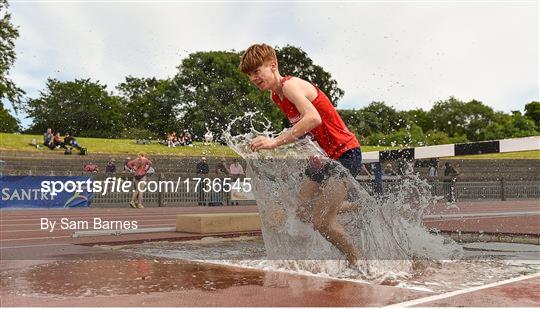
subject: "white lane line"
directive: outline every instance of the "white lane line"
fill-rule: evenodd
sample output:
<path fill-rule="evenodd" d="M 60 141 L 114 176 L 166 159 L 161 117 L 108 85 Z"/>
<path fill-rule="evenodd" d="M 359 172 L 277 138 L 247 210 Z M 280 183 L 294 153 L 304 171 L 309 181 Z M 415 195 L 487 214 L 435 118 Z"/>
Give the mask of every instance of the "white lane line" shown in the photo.
<path fill-rule="evenodd" d="M 75 244 L 67 244 L 63 243 L 65 244 L 48 244 L 30 245 L 14 246 L 4 247 L 0 247 L 0 250 L 7 249 L 27 248 L 34 247 L 41 247 L 60 246 L 68 246 L 77 245 Z"/>
<path fill-rule="evenodd" d="M 2 225 L 0 228 L 0 234 L 8 233 L 31 232 L 40 232 L 45 230 L 38 228 L 39 229 L 11 230 L 6 230 L 2 228 L 7 227 L 18 226 L 16 227 L 25 226 L 35 226 L 40 224 L 32 223 L 26 224 L 12 224 Z M 171 224 L 176 222 L 175 219 L 166 219 L 162 220 L 158 219 L 150 219 L 148 220 L 144 220 L 145 223 L 149 223 L 155 221 L 161 222 L 163 223 L 164 224 L 152 224 L 147 226 L 145 225 L 139 225 L 139 227 L 151 227 L 170 226 Z M 491 216 L 473 217 L 467 219 L 488 219 L 493 217 L 504 218 L 509 218 L 513 217 L 526 216 L 524 213 L 520 215 L 505 215 Z M 425 216 L 423 222 L 433 223 L 431 222 L 443 222 L 450 221 L 447 219 L 425 219 Z M 457 220 L 461 218 L 453 218 Z M 162 222 L 171 222 L 172 223 L 165 223 Z M 91 228 L 87 230 L 92 230 Z"/>
<path fill-rule="evenodd" d="M 421 304 L 451 297 L 473 292 L 485 289 L 502 285 L 533 278 L 540 276 L 540 273 L 534 273 L 536 274 L 527 275 L 514 278 L 481 286 L 468 288 L 464 289 L 436 295 L 420 298 L 395 304 L 389 305 L 382 308 L 400 308 L 414 306 Z"/>
<path fill-rule="evenodd" d="M 18 241 L 31 240 L 48 239 L 54 239 L 67 238 L 71 238 L 71 236 L 52 236 L 50 237 L 38 237 L 28 238 L 10 239 L 4 239 L 0 240 L 0 243 L 7 242 Z"/>
<path fill-rule="evenodd" d="M 121 231 L 120 235 L 129 234 L 139 233 L 156 232 L 172 232 L 176 231 L 176 227 L 172 227 L 162 228 L 157 227 L 155 228 L 149 228 L 145 230 L 141 229 L 138 233 L 137 230 L 128 231 L 128 230 Z M 60 246 L 81 245 L 84 245 L 82 244 L 61 243 L 63 244 L 40 244 L 32 245 L 10 246 L 0 246 L 0 250 L 7 249 L 25 248 L 36 247 Z M 83 234 L 75 237 L 88 236 L 101 236 L 114 235 L 114 232 L 119 232 L 116 230 L 107 230 L 113 233 L 107 233 Z M 64 238 L 64 236 L 60 237 L 46 237 L 49 238 Z M 22 240 L 29 239 L 39 239 L 37 238 L 26 238 Z M 100 232 L 98 231 L 87 231 L 90 232 Z M 8 241 L 10 240 L 2 240 L 2 242 Z M 73 236 L 65 236 L 71 238 Z M 107 232 L 106 230 L 102 232 Z"/>
<path fill-rule="evenodd" d="M 429 215 L 460 215 L 484 213 L 496 213 L 507 212 L 512 213 L 529 212 L 540 211 L 540 207 L 532 207 L 534 208 L 522 209 L 517 210 L 515 209 L 504 209 L 493 211 L 480 210 L 472 211 L 459 211 L 461 212 L 443 211 L 439 212 L 439 211 L 435 212 L 431 211 L 431 212 L 426 211 L 425 213 Z"/>
<path fill-rule="evenodd" d="M 176 232 L 176 227 L 156 227 L 154 228 L 145 228 L 129 230 L 92 230 L 80 231 L 74 232 L 72 236 L 76 238 L 79 237 L 100 236 L 115 235 L 135 234 L 144 233 L 155 233 L 172 232 Z"/>
<path fill-rule="evenodd" d="M 146 211 L 147 207 L 143 210 L 135 209 L 131 208 L 127 203 L 126 207 L 118 209 L 115 211 L 105 211 L 108 209 L 113 209 L 111 208 L 103 208 L 103 211 L 99 210 L 89 211 L 78 211 L 74 209 L 65 208 L 61 211 L 33 211 L 21 209 L 8 212 L 5 208 L 1 211 L 4 215 L 13 217 L 40 216 L 46 214 L 53 216 L 54 215 L 58 216 L 67 214 L 82 215 L 107 214 L 122 214 L 128 212 L 136 213 L 141 214 L 159 214 L 168 213 L 185 212 L 200 211 L 202 210 L 186 209 L 175 209 L 166 207 L 162 207 L 153 211 Z"/>
<path fill-rule="evenodd" d="M 231 209 L 230 211 L 220 212 L 210 212 L 190 211 L 186 211 L 175 213 L 161 213 L 141 214 L 137 214 L 133 212 L 128 211 L 121 213 L 113 213 L 115 214 L 107 213 L 85 214 L 68 213 L 62 214 L 45 214 L 33 216 L 19 217 L 12 218 L 4 217 L 0 218 L 0 222 L 17 221 L 25 221 L 38 220 L 45 217 L 49 219 L 74 218 L 91 218 L 98 217 L 103 218 L 107 217 L 112 218 L 116 217 L 123 218 L 135 218 L 158 217 L 175 217 L 180 214 L 204 214 L 209 213 L 224 214 L 240 212 L 241 213 L 246 212 L 244 213 L 254 212 L 244 209 L 240 211 L 235 211 Z"/>
<path fill-rule="evenodd" d="M 64 218 L 73 219 L 78 219 L 103 218 L 112 218 L 110 219 L 119 218 L 135 219 L 140 218 L 165 217 L 172 217 L 176 218 L 177 214 L 166 214 L 144 215 L 139 215 L 133 216 L 133 214 L 128 214 L 108 215 L 110 214 L 103 215 L 95 214 L 97 215 L 81 216 L 74 215 L 58 216 L 46 216 L 46 215 L 38 217 L 31 218 L 17 219 L 2 219 L 1 222 L 6 222 L 29 221 L 38 221 L 42 218 L 46 218 L 50 220 L 56 220 Z"/>
<path fill-rule="evenodd" d="M 137 219 L 141 220 L 146 218 L 159 217 L 164 219 L 172 217 L 175 218 L 179 214 L 153 214 L 145 215 L 143 214 L 131 217 L 131 216 L 124 214 L 112 215 L 109 214 L 105 215 L 98 215 L 94 216 L 90 215 L 86 216 L 62 216 L 56 217 L 48 216 L 44 216 L 32 218 L 18 219 L 2 219 L 1 222 L 33 221 L 38 220 L 43 217 L 49 218 L 49 220 L 66 218 L 76 220 L 74 219 L 94 218 L 98 217 L 102 219 L 113 219 L 116 217 L 133 220 Z M 509 212 L 492 212 L 470 213 L 442 214 L 423 215 L 423 219 L 429 219 L 454 218 L 479 217 L 516 216 L 536 215 L 540 215 L 540 211 L 511 211 Z M 2 226 L 12 226 L 16 225 L 33 224 L 31 223 L 25 223 L 23 224 L 2 224 Z M 145 221 L 159 221 L 159 219 L 149 219 Z M 191 214 L 191 212 L 183 212 L 182 214 Z"/>
<path fill-rule="evenodd" d="M 535 205 L 530 207 L 509 207 L 494 209 L 486 209 L 485 207 L 476 209 L 469 209 L 461 207 L 460 209 L 429 209 L 425 210 L 430 212 L 434 215 L 439 214 L 441 215 L 446 214 L 464 214 L 481 213 L 486 212 L 486 213 L 509 212 L 515 212 L 536 211 L 540 211 L 540 206 Z"/>
<path fill-rule="evenodd" d="M 518 211 L 514 212 L 492 212 L 477 213 L 455 214 L 451 214 L 429 215 L 424 215 L 422 219 L 432 219 L 453 218 L 457 218 L 480 217 L 488 217 L 511 216 L 519 216 L 536 215 L 540 215 L 540 211 Z"/>
<path fill-rule="evenodd" d="M 431 219 L 423 220 L 424 223 L 444 222 L 451 222 L 458 221 L 462 219 L 463 221 L 467 220 L 484 219 L 491 219 L 498 218 L 496 219 L 505 218 L 513 218 L 526 217 L 526 215 L 514 216 L 508 215 L 510 216 L 491 216 L 479 217 L 459 218 L 436 219 Z"/>
<path fill-rule="evenodd" d="M 34 229 L 32 230 L 18 230 L 0 231 L 0 234 L 9 233 L 31 232 L 43 232 L 48 230 L 46 229 Z M 175 221 L 171 221 L 174 223 L 172 223 L 145 225 L 138 225 L 138 229 L 143 228 L 161 227 L 166 226 L 172 226 L 176 225 L 174 224 Z M 95 229 L 88 229 L 86 230 L 79 230 L 82 231 L 91 231 Z"/>
<path fill-rule="evenodd" d="M 161 222 L 168 221 L 175 222 L 177 218 L 173 218 L 153 219 L 141 219 L 123 218 L 125 219 L 129 219 L 137 221 L 145 222 L 151 222 L 156 221 Z M 33 226 L 40 225 L 41 222 L 36 222 L 32 223 L 28 223 L 10 224 L 2 224 L 0 227 L 1 230 L 3 230 L 3 227 L 20 226 Z M 114 220 L 114 218 L 112 218 L 100 217 L 100 219 L 108 221 Z M 80 220 L 79 218 L 75 219 L 76 218 L 72 218 L 69 220 L 75 221 Z"/>
<path fill-rule="evenodd" d="M 220 210 L 215 212 L 214 211 L 210 212 L 205 210 L 187 210 L 152 212 L 141 212 L 136 209 L 128 208 L 120 212 L 89 212 L 81 213 L 73 211 L 57 212 L 49 212 L 26 214 L 25 215 L 19 214 L 8 214 L 0 207 L 0 220 L 19 219 L 28 219 L 44 217 L 44 216 L 51 217 L 81 216 L 91 217 L 89 216 L 151 216 L 174 215 L 180 214 L 207 213 L 225 213 L 248 212 L 254 212 L 251 207 L 246 208 L 242 207 L 233 209 L 232 208 Z"/>
<path fill-rule="evenodd" d="M 210 210 L 221 213 L 232 212 L 236 212 L 239 210 L 246 210 L 252 208 L 256 208 L 256 205 L 226 206 L 210 207 L 212 206 L 186 207 L 171 207 L 167 206 L 161 207 L 148 207 L 143 210 L 132 209 L 126 202 L 125 207 L 117 208 L 96 208 L 84 210 L 71 208 L 53 209 L 42 209 L 38 208 L 26 209 L 22 208 L 18 209 L 4 208 L 0 208 L 0 214 L 13 217 L 40 216 L 43 214 L 60 216 L 67 214 L 83 215 L 106 214 L 123 214 L 127 212 L 130 212 L 142 214 L 161 214 L 168 213 L 168 214 L 189 212 L 204 213 Z M 447 204 L 440 204 L 443 207 Z M 493 207 L 490 203 L 489 207 Z"/>

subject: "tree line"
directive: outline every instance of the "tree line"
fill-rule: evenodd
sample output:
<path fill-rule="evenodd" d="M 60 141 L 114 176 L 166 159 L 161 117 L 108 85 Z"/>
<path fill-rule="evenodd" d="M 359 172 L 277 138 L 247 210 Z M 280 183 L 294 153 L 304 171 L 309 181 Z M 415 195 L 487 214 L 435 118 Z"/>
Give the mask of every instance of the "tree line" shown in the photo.
<path fill-rule="evenodd" d="M 535 101 L 525 104 L 523 115 L 520 111 L 513 111 L 509 114 L 494 110 L 480 101 L 474 100 L 467 102 L 451 97 L 447 100 L 435 102 L 430 110 L 416 109 L 405 111 L 398 111 L 382 102 L 373 102 L 366 107 L 358 110 L 339 110 L 344 122 L 368 145 L 395 146 L 403 145 L 412 146 L 421 146 L 446 144 L 531 136 L 539 135 L 540 129 L 540 103 Z"/>
<path fill-rule="evenodd" d="M 161 139 L 169 132 L 187 131 L 200 140 L 208 130 L 219 137 L 233 119 L 243 116 L 247 112 L 256 112 L 255 121 L 274 123 L 273 129 L 279 131 L 288 126 L 287 120 L 268 95 L 250 84 L 249 79 L 238 70 L 241 52 L 231 51 L 202 51 L 193 53 L 181 61 L 174 76 L 166 79 L 127 76 L 111 93 L 105 84 L 89 78 L 64 81 L 50 78 L 36 97 L 29 97 L 9 79 L 9 71 L 15 60 L 14 43 L 19 33 L 11 23 L 9 14 L 5 13 L 7 6 L 6 0 L 0 0 L 0 10 L 5 10 L 0 25 L 4 30 L 0 32 L 0 132 L 42 133 L 49 127 L 64 133 L 68 131 L 76 136 L 110 138 Z M 416 109 L 405 111 L 399 111 L 383 102 L 373 102 L 364 108 L 338 111 L 349 128 L 354 131 L 365 145 L 399 145 L 418 146 L 538 135 L 540 130 L 540 102 L 531 102 L 525 105 L 524 113 L 517 111 L 508 114 L 496 111 L 478 100 L 465 102 L 451 96 L 448 100 L 436 102 L 430 110 Z M 288 45 L 276 48 L 281 73 L 301 77 L 314 83 L 326 93 L 336 106 L 345 93 L 329 73 L 315 63 L 301 48 Z M 19 110 L 25 111 L 33 121 L 29 128 L 22 130 L 18 121 L 1 105 L 1 99 L 7 99 Z M 232 134 L 242 133 L 250 123 L 245 119 L 232 129 Z"/>
<path fill-rule="evenodd" d="M 43 133 L 49 126 L 62 132 L 68 131 L 77 136 L 87 137 L 159 139 L 172 131 L 179 132 L 188 131 L 200 140 L 208 130 L 219 137 L 232 119 L 242 116 L 247 112 L 258 112 L 256 118 L 261 121 L 270 121 L 277 132 L 288 126 L 287 120 L 268 95 L 250 84 L 249 79 L 238 71 L 240 52 L 211 51 L 193 53 L 182 61 L 175 76 L 168 79 L 161 79 L 129 76 L 115 87 L 116 94 L 107 90 L 107 85 L 90 79 L 79 79 L 65 81 L 49 78 L 37 97 L 26 99 L 20 106 L 34 121 L 25 133 Z M 347 125 L 366 145 L 409 146 L 431 145 L 538 135 L 540 120 L 540 102 L 531 102 L 525 105 L 524 113 L 517 111 L 508 114 L 496 111 L 478 100 L 465 102 L 451 96 L 447 100 L 436 102 L 430 110 L 416 109 L 405 111 L 399 111 L 383 102 L 374 102 L 361 109 L 337 109 Z M 287 74 L 300 76 L 313 82 L 330 95 L 332 102 L 337 102 L 344 94 L 330 74 L 316 64 L 299 47 L 288 46 L 277 49 L 281 69 Z M 241 133 L 249 123 L 233 128 L 233 134 Z M 17 131 L 19 126 L 12 126 L 10 131 Z"/>
<path fill-rule="evenodd" d="M 241 52 L 229 51 L 194 52 L 181 61 L 174 76 L 167 79 L 160 79 L 153 77 L 126 77 L 124 81 L 115 86 L 115 92 L 108 91 L 107 85 L 93 79 L 77 79 L 64 82 L 50 77 L 37 97 L 28 98 L 19 104 L 19 108 L 25 111 L 33 121 L 25 133 L 40 133 L 50 127 L 61 132 L 68 131 L 76 136 L 114 138 L 138 138 L 153 139 L 162 138 L 169 132 L 189 132 L 196 138 L 202 138 L 208 130 L 219 137 L 231 120 L 250 112 L 258 112 L 254 119 L 261 122 L 268 120 L 276 124 L 274 129 L 281 130 L 287 125 L 286 120 L 267 94 L 260 92 L 238 68 Z M 276 48 L 277 55 L 284 71 L 313 81 L 336 102 L 343 96 L 344 92 L 330 74 L 317 65 L 299 48 L 292 46 Z M 241 132 L 248 124 L 247 118 L 230 132 L 236 134 Z"/>

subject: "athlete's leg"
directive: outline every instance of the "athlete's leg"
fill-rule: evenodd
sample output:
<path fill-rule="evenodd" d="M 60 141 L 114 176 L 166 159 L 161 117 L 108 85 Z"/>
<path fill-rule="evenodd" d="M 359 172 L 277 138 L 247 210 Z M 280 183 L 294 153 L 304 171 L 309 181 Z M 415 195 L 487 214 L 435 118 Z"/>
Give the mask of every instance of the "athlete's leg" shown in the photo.
<path fill-rule="evenodd" d="M 301 185 L 299 193 L 299 205 L 297 210 L 297 214 L 300 220 L 305 223 L 309 223 L 312 222 L 313 205 L 320 199 L 321 193 L 320 184 L 307 178 L 306 178 Z"/>
<path fill-rule="evenodd" d="M 342 181 L 347 190 L 347 193 L 338 210 L 338 214 L 344 213 L 351 212 L 359 210 L 362 206 L 359 199 L 361 193 L 359 191 L 358 187 L 355 186 L 358 185 L 350 182 L 355 181 L 354 178 L 349 179 L 347 178 L 343 178 Z M 352 196 L 353 200 L 348 199 L 349 196 Z"/>
<path fill-rule="evenodd" d="M 343 201 L 346 197 L 347 193 L 347 187 L 344 181 L 340 177 L 332 176 L 325 182 L 324 186 L 319 194 L 320 198 L 314 201 L 312 215 L 314 228 L 318 231 L 344 254 L 349 262 L 353 265 L 358 261 L 358 254 L 349 236 L 346 232 L 341 224 L 337 220 L 337 214 Z"/>

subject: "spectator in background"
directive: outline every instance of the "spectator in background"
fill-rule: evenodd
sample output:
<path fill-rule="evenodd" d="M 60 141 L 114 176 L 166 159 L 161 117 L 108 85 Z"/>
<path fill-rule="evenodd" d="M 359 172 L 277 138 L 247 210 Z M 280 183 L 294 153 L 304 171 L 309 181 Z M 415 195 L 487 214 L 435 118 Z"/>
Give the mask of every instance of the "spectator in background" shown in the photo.
<path fill-rule="evenodd" d="M 201 178 L 205 178 L 209 172 L 209 166 L 207 162 L 205 157 L 202 157 L 200 161 L 197 163 L 196 168 L 196 172 Z M 202 180 L 198 187 L 198 206 L 206 206 L 205 192 L 204 192 L 203 188 L 204 186 Z"/>
<path fill-rule="evenodd" d="M 126 159 L 124 161 L 124 166 L 123 171 L 125 172 L 132 173 L 133 171 L 128 165 L 128 164 L 131 160 L 131 158 L 130 157 L 126 157 Z"/>
<path fill-rule="evenodd" d="M 80 150 L 81 147 L 80 146 L 78 143 L 78 141 L 70 134 L 72 133 L 67 132 L 65 137 L 64 140 L 64 144 L 68 146 L 76 148 Z"/>
<path fill-rule="evenodd" d="M 396 172 L 395 172 L 391 163 L 387 163 L 383 171 L 383 175 L 386 176 L 396 176 Z"/>
<path fill-rule="evenodd" d="M 445 190 L 447 197 L 448 202 L 454 203 L 456 201 L 455 186 L 455 185 L 457 178 L 460 174 L 456 167 L 453 166 L 450 162 L 446 162 L 445 164 L 444 175 L 444 184 Z"/>
<path fill-rule="evenodd" d="M 227 163 L 227 162 L 224 156 L 220 159 L 220 163 L 216 165 L 215 172 L 218 176 L 220 178 L 225 178 L 229 175 L 229 171 Z M 224 192 L 225 194 L 226 204 L 229 205 L 230 203 L 230 192 Z"/>
<path fill-rule="evenodd" d="M 129 204 L 132 208 L 144 208 L 143 203 L 142 205 L 143 199 L 144 187 L 146 184 L 146 176 L 148 171 L 152 164 L 152 160 L 151 162 L 142 151 L 138 155 L 137 159 L 128 162 L 127 165 L 131 170 L 134 170 L 134 192 L 131 200 Z"/>
<path fill-rule="evenodd" d="M 52 149 L 54 148 L 51 145 L 53 144 L 53 140 L 54 136 L 52 133 L 52 129 L 51 128 L 47 128 L 46 132 L 44 133 L 43 142 L 44 146 L 48 147 Z"/>
<path fill-rule="evenodd" d="M 428 177 L 435 178 L 433 177 L 438 177 L 438 168 L 439 160 L 437 159 L 431 159 L 429 163 L 428 172 Z"/>
<path fill-rule="evenodd" d="M 371 169 L 374 175 L 373 186 L 373 190 L 376 195 L 379 196 L 383 194 L 382 172 L 382 167 L 380 162 L 376 162 L 371 164 Z"/>
<path fill-rule="evenodd" d="M 184 136 L 184 144 L 187 146 L 193 146 L 193 143 L 191 135 L 189 132 L 186 132 Z"/>
<path fill-rule="evenodd" d="M 184 135 L 185 134 L 180 134 L 176 139 L 176 145 L 181 146 L 185 146 L 186 144 L 186 139 Z"/>
<path fill-rule="evenodd" d="M 196 168 L 196 173 L 199 174 L 208 174 L 209 172 L 209 166 L 206 160 L 206 157 L 201 157 L 201 160 L 197 163 Z"/>
<path fill-rule="evenodd" d="M 168 147 L 175 147 L 176 145 L 176 133 L 174 132 L 170 132 L 172 133 L 168 133 L 167 138 L 167 143 Z"/>
<path fill-rule="evenodd" d="M 115 160 L 114 158 L 111 158 L 108 162 L 105 169 L 105 172 L 109 174 L 112 174 L 116 173 L 116 169 Z"/>
<path fill-rule="evenodd" d="M 67 148 L 62 140 L 61 135 L 60 137 L 60 132 L 56 132 L 53 138 L 53 144 L 51 149 L 53 149 L 59 147 L 66 149 L 68 149 Z"/>
<path fill-rule="evenodd" d="M 409 174 L 412 170 L 411 166 L 407 160 L 401 157 L 397 159 L 397 174 L 400 175 L 405 175 Z"/>
<path fill-rule="evenodd" d="M 205 143 L 208 144 L 213 142 L 213 133 L 211 131 L 207 131 L 204 136 Z"/>
<path fill-rule="evenodd" d="M 219 164 L 217 166 L 216 164 L 215 173 L 217 174 L 221 177 L 224 177 L 229 175 L 229 171 L 225 157 L 222 157 Z"/>
<path fill-rule="evenodd" d="M 446 162 L 444 166 L 444 176 L 450 176 L 455 173 L 455 169 L 450 162 Z"/>
<path fill-rule="evenodd" d="M 41 145 L 38 144 L 36 139 L 34 137 L 31 141 L 30 145 L 39 149 L 40 147 L 41 149 Z"/>
<path fill-rule="evenodd" d="M 439 160 L 437 159 L 431 159 L 429 163 L 428 172 L 428 177 L 429 181 L 431 184 L 431 193 L 434 197 L 437 193 L 437 186 L 438 168 Z"/>
<path fill-rule="evenodd" d="M 229 173 L 232 179 L 234 180 L 239 179 L 244 177 L 245 175 L 242 165 L 240 165 L 239 160 L 236 158 L 235 158 L 229 168 Z M 239 204 L 237 200 L 236 202 L 232 202 L 232 205 L 237 205 Z"/>
<path fill-rule="evenodd" d="M 95 173 L 99 172 L 98 165 L 93 163 L 89 163 L 87 164 L 83 164 L 83 172 L 91 172 Z"/>
<path fill-rule="evenodd" d="M 242 165 L 239 164 L 239 160 L 236 158 L 235 158 L 229 168 L 229 173 L 232 178 L 241 178 L 245 176 L 245 174 Z"/>

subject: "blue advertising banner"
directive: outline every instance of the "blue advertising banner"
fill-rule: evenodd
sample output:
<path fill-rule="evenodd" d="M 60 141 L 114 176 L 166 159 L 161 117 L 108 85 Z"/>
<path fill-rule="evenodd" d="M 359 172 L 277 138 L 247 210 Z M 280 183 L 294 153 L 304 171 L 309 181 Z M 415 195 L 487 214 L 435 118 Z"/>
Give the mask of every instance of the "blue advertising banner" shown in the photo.
<path fill-rule="evenodd" d="M 93 199 L 93 193 L 88 190 L 92 183 L 92 177 L 86 176 L 0 176 L 0 183 L 1 193 L 0 208 L 62 208 L 89 207 Z M 51 192 L 43 192 L 43 184 L 47 184 L 51 187 L 56 184 L 58 186 L 64 186 L 62 191 L 51 194 Z"/>

